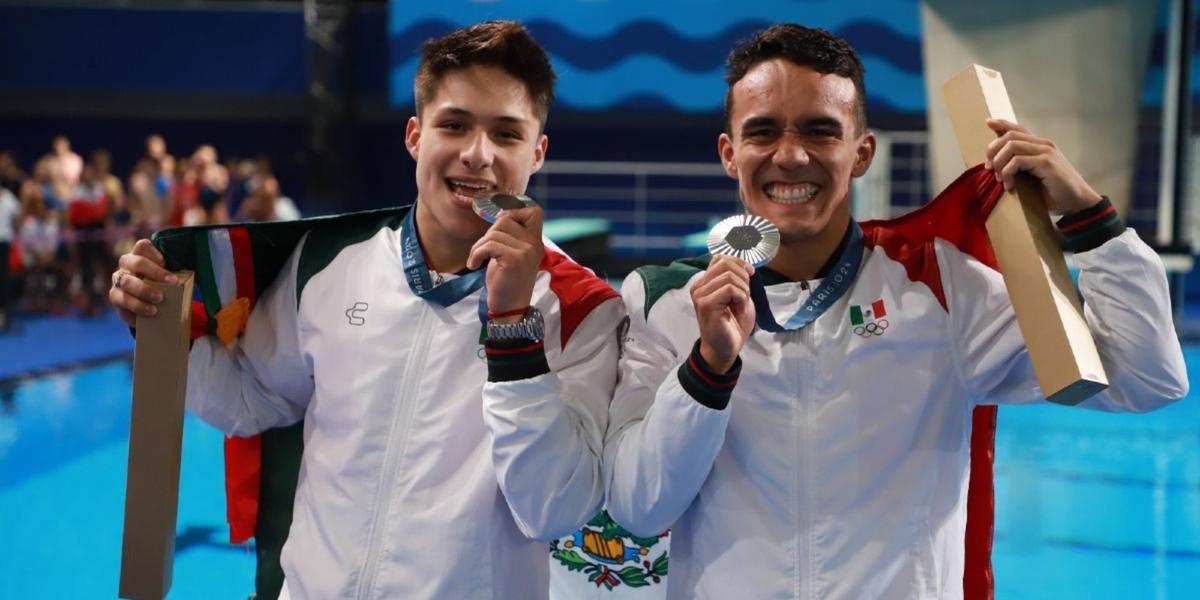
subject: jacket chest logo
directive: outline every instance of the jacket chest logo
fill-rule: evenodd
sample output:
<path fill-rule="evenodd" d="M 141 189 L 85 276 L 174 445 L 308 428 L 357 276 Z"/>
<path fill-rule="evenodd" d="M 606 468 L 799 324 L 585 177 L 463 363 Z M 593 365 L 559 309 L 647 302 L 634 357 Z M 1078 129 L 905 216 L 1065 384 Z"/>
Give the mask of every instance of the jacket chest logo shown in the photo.
<path fill-rule="evenodd" d="M 365 313 L 368 308 L 368 303 L 364 302 L 356 302 L 344 312 L 348 320 L 350 325 L 357 326 L 361 326 L 365 324 Z"/>
<path fill-rule="evenodd" d="M 865 338 L 876 336 L 882 336 L 889 325 L 886 315 L 886 309 L 883 299 L 879 299 L 869 305 L 851 305 L 849 309 L 849 317 L 855 334 Z"/>

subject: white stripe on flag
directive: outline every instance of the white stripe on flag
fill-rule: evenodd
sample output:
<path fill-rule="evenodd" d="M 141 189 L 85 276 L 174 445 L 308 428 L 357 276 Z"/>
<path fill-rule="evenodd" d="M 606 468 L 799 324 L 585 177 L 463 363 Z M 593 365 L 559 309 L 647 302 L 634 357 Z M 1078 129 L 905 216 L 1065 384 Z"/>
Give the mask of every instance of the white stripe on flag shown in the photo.
<path fill-rule="evenodd" d="M 236 298 L 237 284 L 232 245 L 228 229 L 224 228 L 218 228 L 209 231 L 209 239 L 210 255 L 215 281 L 218 291 L 221 307 L 227 306 Z"/>

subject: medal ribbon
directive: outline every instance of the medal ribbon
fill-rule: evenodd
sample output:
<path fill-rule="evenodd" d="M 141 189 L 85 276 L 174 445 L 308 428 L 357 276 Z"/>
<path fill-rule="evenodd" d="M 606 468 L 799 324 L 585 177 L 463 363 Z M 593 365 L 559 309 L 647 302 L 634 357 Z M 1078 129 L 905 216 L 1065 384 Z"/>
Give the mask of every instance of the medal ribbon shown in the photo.
<path fill-rule="evenodd" d="M 812 292 L 800 309 L 782 324 L 777 322 L 770 308 L 761 274 L 757 270 L 751 279 L 751 295 L 756 311 L 756 320 L 758 327 L 773 332 L 794 331 L 802 328 L 818 318 L 832 305 L 848 291 L 860 266 L 864 249 L 862 231 L 858 223 L 851 221 L 850 238 L 838 257 L 835 268 L 824 279 L 821 285 Z"/>
<path fill-rule="evenodd" d="M 405 277 L 412 292 L 424 300 L 446 307 L 454 304 L 478 290 L 484 288 L 486 268 L 483 267 L 437 285 L 432 280 L 418 239 L 414 217 L 416 210 L 415 205 L 406 216 L 401 229 L 401 244 L 400 251 Z M 481 323 L 487 323 L 487 297 L 485 288 L 479 298 L 479 313 Z"/>

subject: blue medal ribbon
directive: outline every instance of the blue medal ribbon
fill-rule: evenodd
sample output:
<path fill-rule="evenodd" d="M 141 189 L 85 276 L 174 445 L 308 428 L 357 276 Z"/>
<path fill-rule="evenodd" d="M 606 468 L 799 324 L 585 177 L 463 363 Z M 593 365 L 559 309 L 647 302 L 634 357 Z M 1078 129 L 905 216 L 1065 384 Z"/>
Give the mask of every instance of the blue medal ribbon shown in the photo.
<path fill-rule="evenodd" d="M 825 277 L 821 285 L 813 291 L 800 309 L 782 324 L 778 323 L 771 311 L 761 274 L 757 270 L 751 279 L 751 296 L 755 306 L 757 327 L 772 332 L 794 331 L 804 327 L 821 316 L 824 312 L 847 292 L 852 284 L 861 263 L 864 249 L 862 231 L 858 223 L 851 221 L 849 234 L 850 238 L 838 257 L 835 268 Z"/>
<path fill-rule="evenodd" d="M 436 285 L 431 278 L 418 237 L 414 217 L 416 210 L 416 205 L 407 214 L 401 228 L 401 244 L 400 251 L 405 277 L 412 292 L 424 300 L 446 307 L 453 305 L 477 290 L 484 288 L 486 271 L 484 267 Z M 478 309 L 481 323 L 487 323 L 487 297 L 485 288 L 480 296 Z"/>

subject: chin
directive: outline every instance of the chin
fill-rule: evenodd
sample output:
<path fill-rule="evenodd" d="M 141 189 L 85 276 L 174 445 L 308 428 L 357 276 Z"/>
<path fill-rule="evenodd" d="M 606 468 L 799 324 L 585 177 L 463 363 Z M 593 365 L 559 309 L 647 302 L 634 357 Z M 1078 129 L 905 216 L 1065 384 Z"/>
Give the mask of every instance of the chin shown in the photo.
<path fill-rule="evenodd" d="M 788 244 L 799 243 L 807 241 L 817 237 L 820 231 L 809 227 L 786 227 L 780 229 L 780 239 L 782 244 Z"/>

